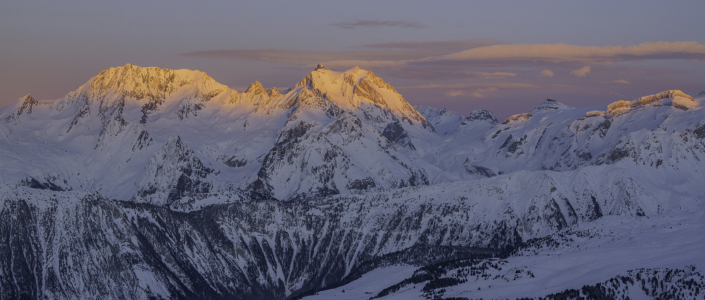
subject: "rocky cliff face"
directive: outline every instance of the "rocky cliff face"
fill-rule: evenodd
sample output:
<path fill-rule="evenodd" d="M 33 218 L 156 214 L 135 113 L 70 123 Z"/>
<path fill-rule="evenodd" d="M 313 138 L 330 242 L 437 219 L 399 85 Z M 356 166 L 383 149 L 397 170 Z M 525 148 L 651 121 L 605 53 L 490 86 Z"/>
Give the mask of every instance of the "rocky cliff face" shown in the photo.
<path fill-rule="evenodd" d="M 211 174 L 217 175 L 217 171 L 205 166 L 201 160 L 197 158 L 192 150 L 185 146 L 178 135 L 176 138 L 169 138 L 163 148 L 154 154 L 146 168 L 142 178 L 138 182 L 138 191 L 134 201 L 142 201 L 158 205 L 167 206 L 177 200 L 187 196 L 193 196 L 197 194 L 209 193 L 213 187 L 210 183 L 203 181 Z"/>
<path fill-rule="evenodd" d="M 167 298 L 198 297 L 265 299 L 290 297 L 326 288 L 378 266 L 404 262 L 426 264 L 453 259 L 479 258 L 504 255 L 528 240 L 587 223 L 603 216 L 657 216 L 665 211 L 659 200 L 650 195 L 654 188 L 640 185 L 634 174 L 618 174 L 598 181 L 586 182 L 595 175 L 578 171 L 567 174 L 556 174 L 552 172 L 522 173 L 482 180 L 467 186 L 446 184 L 430 187 L 414 187 L 354 196 L 335 196 L 286 202 L 267 200 L 210 205 L 184 213 L 163 207 L 162 203 L 144 204 L 107 199 L 97 194 L 74 192 L 58 193 L 26 188 L 3 188 L 0 232 L 5 239 L 0 267 L 4 273 L 4 298 L 41 295 L 51 298 L 80 298 L 100 296 L 139 298 L 154 296 Z"/>

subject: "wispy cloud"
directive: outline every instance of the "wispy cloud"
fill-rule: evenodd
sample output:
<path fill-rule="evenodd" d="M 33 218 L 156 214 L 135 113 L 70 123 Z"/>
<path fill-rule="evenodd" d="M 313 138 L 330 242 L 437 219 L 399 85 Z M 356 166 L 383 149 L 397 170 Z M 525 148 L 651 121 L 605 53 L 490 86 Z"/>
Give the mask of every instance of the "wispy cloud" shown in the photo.
<path fill-rule="evenodd" d="M 578 62 L 607 63 L 621 61 L 630 61 L 650 59 L 678 59 L 705 60 L 705 44 L 696 42 L 652 42 L 629 46 L 606 46 L 602 47 L 592 46 L 579 46 L 563 44 L 519 44 L 497 45 L 472 49 L 439 57 L 425 59 L 429 61 L 502 61 L 506 64 L 514 62 L 529 61 L 540 61 L 556 63 L 563 62 Z"/>
<path fill-rule="evenodd" d="M 387 20 L 373 20 L 357 19 L 348 21 L 332 23 L 328 24 L 330 25 L 338 27 L 345 29 L 355 29 L 358 27 L 368 27 L 375 28 L 384 26 L 387 27 L 394 27 L 411 28 L 418 29 L 427 28 L 427 25 L 423 23 L 414 21 Z"/>
<path fill-rule="evenodd" d="M 474 94 L 472 92 L 461 90 L 452 90 L 444 93 L 444 96 L 447 97 L 468 97 L 481 98 L 476 96 L 481 96 L 481 94 L 480 93 Z"/>
<path fill-rule="evenodd" d="M 591 71 L 591 67 L 589 66 L 584 66 L 583 68 L 577 69 L 571 71 L 570 74 L 579 77 L 583 77 L 587 75 Z"/>
<path fill-rule="evenodd" d="M 497 83 L 495 84 L 448 84 L 444 85 L 434 84 L 400 87 L 401 90 L 447 90 L 443 95 L 450 98 L 454 97 L 477 98 L 484 98 L 488 97 L 488 93 L 496 92 L 501 90 L 520 89 L 534 89 L 539 87 L 538 85 L 523 83 Z"/>
<path fill-rule="evenodd" d="M 586 76 L 593 70 L 582 66 L 620 62 L 637 62 L 646 60 L 671 59 L 705 61 L 705 43 L 693 42 L 654 42 L 628 46 L 579 46 L 563 44 L 503 44 L 495 40 L 483 39 L 461 41 L 432 41 L 367 44 L 341 51 L 315 51 L 272 49 L 228 49 L 196 51 L 182 54 L 189 56 L 222 59 L 256 61 L 295 65 L 310 69 L 321 63 L 332 69 L 343 70 L 358 66 L 362 68 L 382 71 L 400 78 L 427 80 L 449 80 L 470 78 L 487 79 L 500 79 L 517 76 L 528 67 L 542 76 L 549 77 L 555 76 L 555 68 L 562 70 L 574 70 L 570 74 L 580 77 Z"/>
<path fill-rule="evenodd" d="M 405 42 L 394 42 L 382 43 L 368 44 L 357 47 L 360 48 L 385 50 L 427 51 L 442 54 L 446 54 L 482 47 L 484 47 L 501 44 L 506 44 L 497 40 L 487 39 L 472 39 L 470 40 L 438 41 Z"/>
<path fill-rule="evenodd" d="M 365 66 L 378 66 L 389 67 L 403 65 L 413 61 L 425 58 L 443 55 L 474 48 L 500 44 L 501 42 L 488 39 L 474 39 L 459 41 L 438 41 L 404 42 L 369 44 L 351 48 L 354 50 L 330 51 L 271 49 L 249 49 L 245 48 L 202 50 L 180 54 L 187 56 L 217 59 L 242 60 L 292 64 L 305 66 L 314 65 L 323 62 L 328 62 L 331 67 L 334 65 L 342 67 Z"/>
<path fill-rule="evenodd" d="M 486 88 L 509 89 L 529 89 L 538 88 L 539 86 L 534 84 L 522 83 L 499 83 L 495 84 L 430 84 L 400 87 L 399 89 L 414 90 L 446 89 L 475 89 Z"/>
<path fill-rule="evenodd" d="M 268 49 L 229 49 L 196 51 L 182 54 L 190 56 L 225 59 L 248 60 L 295 64 L 305 66 L 312 64 L 323 63 L 340 67 L 368 66 L 397 67 L 410 65 L 437 66 L 458 66 L 462 64 L 467 66 L 504 67 L 531 64 L 564 63 L 609 63 L 621 61 L 636 61 L 650 59 L 672 59 L 705 60 L 705 44 L 696 42 L 656 42 L 630 46 L 608 46 L 602 47 L 559 44 L 493 44 L 500 42 L 482 39 L 478 40 L 439 42 L 416 42 L 371 44 L 360 47 L 373 50 L 311 51 Z"/>
<path fill-rule="evenodd" d="M 395 59 L 388 61 L 374 61 L 367 62 L 373 66 L 386 66 L 390 67 L 415 66 L 429 69 L 478 67 L 487 68 L 526 66 L 533 66 L 543 68 L 549 65 L 562 64 L 574 65 L 579 64 L 606 64 L 627 61 L 640 61 L 652 59 L 677 59 L 701 61 L 705 60 L 705 44 L 696 42 L 655 42 L 629 46 L 607 46 L 603 47 L 587 46 L 578 46 L 562 44 L 504 44 L 478 47 L 453 53 L 409 59 L 408 57 Z M 352 67 L 351 62 L 358 66 L 361 62 L 347 60 L 347 65 L 345 61 L 326 61 L 330 65 L 337 65 L 341 67 Z"/>
<path fill-rule="evenodd" d="M 397 50 L 381 51 L 312 51 L 290 50 L 266 49 L 222 49 L 220 50 L 204 50 L 185 53 L 181 55 L 196 57 L 234 60 L 257 61 L 277 63 L 282 63 L 306 66 L 323 62 L 331 62 L 331 64 L 342 65 L 360 64 L 361 65 L 378 65 L 375 61 L 392 61 L 399 65 L 399 60 L 411 60 L 423 57 L 426 53 L 417 53 L 410 51 Z"/>
<path fill-rule="evenodd" d="M 477 89 L 468 91 L 464 90 L 452 90 L 444 93 L 444 96 L 450 98 L 456 97 L 473 98 L 487 98 L 487 93 L 492 92 L 498 91 L 500 89 L 494 88 L 486 88 L 482 89 Z"/>
<path fill-rule="evenodd" d="M 615 80 L 614 83 L 627 84 L 627 85 L 632 84 L 632 83 L 628 81 L 623 79 L 618 79 L 620 80 Z"/>
<path fill-rule="evenodd" d="M 516 73 L 508 72 L 493 72 L 471 71 L 449 70 L 424 70 L 415 69 L 411 70 L 405 69 L 392 70 L 392 74 L 396 77 L 414 79 L 429 79 L 442 80 L 453 79 L 474 78 L 495 79 L 499 79 L 518 76 Z"/>

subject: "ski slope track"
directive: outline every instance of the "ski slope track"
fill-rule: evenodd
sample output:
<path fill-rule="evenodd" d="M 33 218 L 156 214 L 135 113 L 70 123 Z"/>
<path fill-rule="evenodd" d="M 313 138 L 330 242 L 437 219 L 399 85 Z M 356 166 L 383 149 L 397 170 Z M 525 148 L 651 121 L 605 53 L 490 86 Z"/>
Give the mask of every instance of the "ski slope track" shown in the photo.
<path fill-rule="evenodd" d="M 488 110 L 475 110 L 466 117 L 449 110 L 411 106 L 397 90 L 372 72 L 356 68 L 337 73 L 320 65 L 292 87 L 282 91 L 255 83 L 239 93 L 199 71 L 146 68 L 128 65 L 105 70 L 74 91 L 51 103 L 38 102 L 30 94 L 0 109 L 0 299 L 66 299 L 493 299 L 705 299 L 705 222 L 705 92 L 693 97 L 675 90 L 594 108 L 574 108 L 549 98 L 530 111 L 498 121 Z"/>

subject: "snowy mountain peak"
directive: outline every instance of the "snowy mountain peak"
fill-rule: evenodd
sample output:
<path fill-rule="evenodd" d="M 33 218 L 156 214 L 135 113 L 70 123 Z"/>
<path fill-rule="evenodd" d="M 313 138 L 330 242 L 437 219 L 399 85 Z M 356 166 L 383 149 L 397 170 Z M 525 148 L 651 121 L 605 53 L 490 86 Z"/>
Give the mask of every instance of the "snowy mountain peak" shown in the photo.
<path fill-rule="evenodd" d="M 11 104 L 4 107 L 0 108 L 0 116 L 5 115 L 4 120 L 8 122 L 17 118 L 24 114 L 28 114 L 32 113 L 32 108 L 40 104 L 37 100 L 36 100 L 29 94 L 28 94 L 16 100 Z"/>
<path fill-rule="evenodd" d="M 405 120 L 409 123 L 421 124 L 425 127 L 428 123 L 426 119 L 410 105 L 396 89 L 372 72 L 358 68 L 354 68 L 343 72 L 337 72 L 324 68 L 317 68 L 295 85 L 294 89 L 304 88 L 308 90 L 315 96 L 332 103 L 342 109 L 357 110 L 365 106 L 376 106 L 391 112 L 398 118 Z"/>
<path fill-rule="evenodd" d="M 71 105 L 77 109 L 86 111 L 93 110 L 92 103 L 98 103 L 101 111 L 106 107 L 110 107 L 125 101 L 135 101 L 145 106 L 146 111 L 154 111 L 167 99 L 172 98 L 180 100 L 186 98 L 197 98 L 206 101 L 214 95 L 227 90 L 227 86 L 218 83 L 204 72 L 184 69 L 176 70 L 154 67 L 141 67 L 128 64 L 104 70 L 76 90 L 68 94 L 63 98 L 56 101 L 53 106 L 60 110 Z"/>
<path fill-rule="evenodd" d="M 705 91 L 701 91 L 697 96 L 698 97 L 705 96 Z"/>
<path fill-rule="evenodd" d="M 444 135 L 448 134 L 453 132 L 462 121 L 464 118 L 462 115 L 456 112 L 445 109 L 438 109 L 427 106 L 414 106 L 415 109 L 426 118 L 426 119 L 433 127 L 437 134 Z"/>
<path fill-rule="evenodd" d="M 21 104 L 18 108 L 16 112 L 17 117 L 18 116 L 24 113 L 28 114 L 32 112 L 32 108 L 35 106 L 39 105 L 39 102 L 32 97 L 31 94 L 28 94 L 22 98 L 20 98 L 21 100 Z"/>
<path fill-rule="evenodd" d="M 31 100 L 32 101 L 36 101 L 31 95 L 29 92 L 28 94 L 20 98 L 21 99 L 23 99 L 25 101 Z"/>
<path fill-rule="evenodd" d="M 165 85 L 175 82 L 181 86 L 189 84 L 199 85 L 206 85 L 215 83 L 215 80 L 205 73 L 197 70 L 181 69 L 177 70 L 155 67 L 142 67 L 133 65 L 129 63 L 123 66 L 113 67 L 102 71 L 87 83 L 109 85 L 112 83 L 122 85 L 130 85 L 125 88 L 130 87 L 140 81 L 144 84 Z"/>
<path fill-rule="evenodd" d="M 272 87 L 272 88 L 266 90 L 266 93 L 271 97 L 278 97 L 282 95 L 282 94 L 276 87 Z"/>
<path fill-rule="evenodd" d="M 489 111 L 482 109 L 477 109 L 473 111 L 464 119 L 463 124 L 464 125 L 470 122 L 475 121 L 484 121 L 488 122 L 493 125 L 497 124 L 498 122 L 494 115 Z"/>
<path fill-rule="evenodd" d="M 317 65 L 314 70 L 325 69 L 325 67 L 321 64 L 317 64 Z"/>
<path fill-rule="evenodd" d="M 265 90 L 259 81 L 256 81 L 250 85 L 249 86 L 245 92 L 246 93 L 252 94 L 255 95 L 259 95 L 267 92 Z"/>
<path fill-rule="evenodd" d="M 530 112 L 533 114 L 544 111 L 574 109 L 574 107 L 569 106 L 552 99 L 548 98 L 546 100 Z"/>

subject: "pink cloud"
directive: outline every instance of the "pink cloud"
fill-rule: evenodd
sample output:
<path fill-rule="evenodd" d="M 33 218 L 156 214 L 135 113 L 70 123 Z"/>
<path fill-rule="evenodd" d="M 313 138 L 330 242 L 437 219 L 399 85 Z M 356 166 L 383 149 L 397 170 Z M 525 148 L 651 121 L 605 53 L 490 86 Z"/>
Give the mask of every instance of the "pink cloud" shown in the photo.
<path fill-rule="evenodd" d="M 590 66 L 586 66 L 579 69 L 572 70 L 570 74 L 579 77 L 583 77 L 587 75 L 591 71 L 591 67 Z"/>
<path fill-rule="evenodd" d="M 655 58 L 676 58 L 705 60 L 705 44 L 692 41 L 685 42 L 652 42 L 629 46 L 579 46 L 563 44 L 518 44 L 496 45 L 472 49 L 435 58 L 427 59 L 434 61 L 468 61 L 501 60 L 517 61 L 526 60 L 534 60 L 558 63 L 559 62 L 594 62 L 605 63 L 628 60 L 639 60 Z"/>

